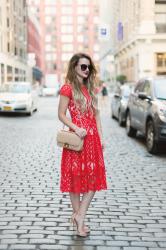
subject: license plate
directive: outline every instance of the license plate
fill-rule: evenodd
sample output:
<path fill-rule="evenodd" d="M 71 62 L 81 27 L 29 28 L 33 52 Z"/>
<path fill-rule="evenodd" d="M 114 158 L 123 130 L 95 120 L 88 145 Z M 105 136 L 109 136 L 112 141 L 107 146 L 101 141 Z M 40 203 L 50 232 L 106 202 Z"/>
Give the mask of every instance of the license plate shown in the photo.
<path fill-rule="evenodd" d="M 4 109 L 4 111 L 11 111 L 13 109 L 9 106 L 5 106 Z"/>

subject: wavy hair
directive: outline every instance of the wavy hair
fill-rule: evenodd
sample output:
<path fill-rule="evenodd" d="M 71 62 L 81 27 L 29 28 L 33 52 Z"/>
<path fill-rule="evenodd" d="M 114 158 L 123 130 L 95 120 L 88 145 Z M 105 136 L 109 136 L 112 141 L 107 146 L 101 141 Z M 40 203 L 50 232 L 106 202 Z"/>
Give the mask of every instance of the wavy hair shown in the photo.
<path fill-rule="evenodd" d="M 69 62 L 68 68 L 65 80 L 66 80 L 66 83 L 72 84 L 73 88 L 74 99 L 76 106 L 80 107 L 81 111 L 83 112 L 87 110 L 86 100 L 81 90 L 81 86 L 76 73 L 75 68 L 81 58 L 85 58 L 89 60 L 91 68 L 91 69 L 87 78 L 85 80 L 84 78 L 84 83 L 87 88 L 92 99 L 91 106 L 92 104 L 92 108 L 96 109 L 97 107 L 97 99 L 95 96 L 94 92 L 94 88 L 96 80 L 96 77 L 97 71 L 93 62 L 89 55 L 88 55 L 84 53 L 78 53 L 73 55 Z"/>

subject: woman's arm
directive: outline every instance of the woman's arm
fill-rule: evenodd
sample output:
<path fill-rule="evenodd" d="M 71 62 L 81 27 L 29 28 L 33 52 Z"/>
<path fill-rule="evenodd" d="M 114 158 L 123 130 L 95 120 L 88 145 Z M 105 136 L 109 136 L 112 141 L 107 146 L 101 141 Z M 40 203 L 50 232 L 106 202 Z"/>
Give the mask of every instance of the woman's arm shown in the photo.
<path fill-rule="evenodd" d="M 98 131 L 100 138 L 102 144 L 103 141 L 103 135 L 101 123 L 100 116 L 100 111 L 98 110 L 95 111 L 95 115 L 97 126 Z"/>
<path fill-rule="evenodd" d="M 67 118 L 66 114 L 70 99 L 66 96 L 60 95 L 60 97 L 58 109 L 58 117 L 61 122 L 70 128 L 75 131 L 76 127 L 75 124 L 73 124 L 71 120 Z"/>
<path fill-rule="evenodd" d="M 70 128 L 74 131 L 76 132 L 76 134 L 82 138 L 86 135 L 86 130 L 84 128 L 80 128 L 74 124 L 71 120 L 67 118 L 66 114 L 70 99 L 66 96 L 60 95 L 60 99 L 58 109 L 58 117 L 61 122 Z"/>

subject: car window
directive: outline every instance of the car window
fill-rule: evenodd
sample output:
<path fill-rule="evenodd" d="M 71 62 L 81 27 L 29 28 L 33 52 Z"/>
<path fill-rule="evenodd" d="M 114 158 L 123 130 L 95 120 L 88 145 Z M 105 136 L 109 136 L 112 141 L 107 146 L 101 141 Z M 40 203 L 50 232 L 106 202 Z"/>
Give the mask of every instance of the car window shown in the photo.
<path fill-rule="evenodd" d="M 0 92 L 16 93 L 30 93 L 31 89 L 31 86 L 27 85 L 15 84 L 6 84 L 2 85 L 2 86 L 0 90 Z"/>
<path fill-rule="evenodd" d="M 144 92 L 148 95 L 146 96 L 151 96 L 151 88 L 150 81 L 149 80 L 145 80 L 145 82 L 143 88 L 143 92 Z"/>
<path fill-rule="evenodd" d="M 121 91 L 122 89 L 122 95 L 125 97 L 129 97 L 130 94 L 132 90 L 133 89 L 129 86 L 122 86 Z"/>
<path fill-rule="evenodd" d="M 161 99 L 166 100 L 166 80 L 165 78 L 163 79 L 156 79 L 154 82 L 154 89 L 156 98 Z"/>
<path fill-rule="evenodd" d="M 115 91 L 116 94 L 120 94 L 121 92 L 120 87 L 118 86 Z"/>
<path fill-rule="evenodd" d="M 145 81 L 142 81 L 138 82 L 138 83 L 135 88 L 134 92 L 136 93 L 139 92 L 143 92 L 144 82 Z"/>

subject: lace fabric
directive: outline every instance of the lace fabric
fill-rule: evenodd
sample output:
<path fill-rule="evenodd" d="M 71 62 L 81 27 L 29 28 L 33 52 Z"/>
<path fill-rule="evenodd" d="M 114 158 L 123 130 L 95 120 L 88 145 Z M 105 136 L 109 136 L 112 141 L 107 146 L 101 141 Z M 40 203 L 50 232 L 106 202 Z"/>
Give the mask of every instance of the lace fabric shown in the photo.
<path fill-rule="evenodd" d="M 84 193 L 90 191 L 98 191 L 103 189 L 107 189 L 105 167 L 102 148 L 97 128 L 96 120 L 94 114 L 90 109 L 80 115 L 80 111 L 76 106 L 73 99 L 72 90 L 72 86 L 69 84 L 65 84 L 61 87 L 60 94 L 66 96 L 70 98 L 69 105 L 68 107 L 71 117 L 73 123 L 80 127 L 84 127 L 87 131 L 87 134 L 84 140 L 83 150 L 80 152 L 72 151 L 67 149 L 63 149 L 62 153 L 61 166 L 61 175 L 60 188 L 62 192 Z M 90 96 L 86 87 L 82 87 L 82 91 L 86 98 L 87 102 L 91 102 L 91 96 Z"/>

